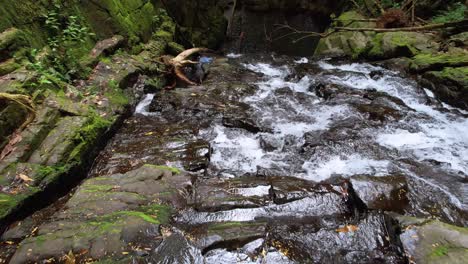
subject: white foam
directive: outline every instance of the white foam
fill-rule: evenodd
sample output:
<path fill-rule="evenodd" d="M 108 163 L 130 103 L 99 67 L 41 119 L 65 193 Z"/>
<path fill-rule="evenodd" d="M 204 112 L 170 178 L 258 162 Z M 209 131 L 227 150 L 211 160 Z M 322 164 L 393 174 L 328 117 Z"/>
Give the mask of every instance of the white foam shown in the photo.
<path fill-rule="evenodd" d="M 230 191 L 234 192 L 234 193 L 249 197 L 254 196 L 267 196 L 271 187 L 272 186 L 267 185 L 265 186 L 260 186 L 245 188 L 241 188 L 231 189 Z"/>
<path fill-rule="evenodd" d="M 358 63 L 346 64 L 334 65 L 322 60 L 318 62 L 318 66 L 326 70 L 338 70 L 352 72 L 360 73 L 364 73 L 368 74 L 372 72 L 373 71 L 380 70 L 378 71 L 384 70 L 384 68 L 364 63 Z"/>
<path fill-rule="evenodd" d="M 242 54 L 234 53 L 229 53 L 225 56 L 229 58 L 235 58 L 233 59 L 238 58 L 239 58 L 243 56 Z"/>
<path fill-rule="evenodd" d="M 335 66 L 322 61 L 319 65 L 326 70 L 335 69 L 340 69 L 358 73 L 361 72 L 368 73 L 373 70 L 378 69 L 383 71 L 385 76 L 377 80 L 372 79 L 368 76 L 360 74 L 350 74 L 345 77 L 329 76 L 332 82 L 356 89 L 367 89 L 371 88 L 383 92 L 400 99 L 408 106 L 416 111 L 421 116 L 405 121 L 415 128 L 414 132 L 402 129 L 384 128 L 379 132 L 375 140 L 381 145 L 397 149 L 401 151 L 409 151 L 415 155 L 419 160 L 432 159 L 451 164 L 452 169 L 468 174 L 468 130 L 468 119 L 452 113 L 448 111 L 441 112 L 439 109 L 427 104 L 427 97 L 435 97 L 433 93 L 427 89 L 419 90 L 415 82 L 400 77 L 392 72 L 366 64 L 350 64 Z M 466 111 L 443 104 L 446 109 L 453 110 L 462 113 Z"/>
<path fill-rule="evenodd" d="M 262 158 L 265 154 L 263 150 L 261 149 L 259 141 L 255 136 L 247 132 L 235 130 L 236 135 L 227 135 L 231 130 L 226 129 L 223 127 L 218 125 L 214 127 L 213 131 L 216 135 L 216 137 L 212 142 L 212 144 L 214 151 L 211 157 L 211 163 L 218 168 L 231 169 L 238 171 L 249 172 L 255 172 L 258 166 L 265 162 Z"/>
<path fill-rule="evenodd" d="M 289 69 L 285 66 L 283 66 L 279 68 L 277 68 L 269 64 L 263 63 L 258 63 L 254 64 L 243 64 L 244 67 L 252 71 L 259 73 L 261 73 L 267 76 L 274 77 L 285 77 L 288 73 L 289 75 Z"/>
<path fill-rule="evenodd" d="M 140 114 L 146 116 L 152 116 L 156 115 L 155 113 L 151 112 L 149 112 L 149 107 L 155 95 L 156 94 L 146 94 L 145 96 L 139 103 L 136 107 L 135 110 L 135 114 Z"/>
<path fill-rule="evenodd" d="M 337 156 L 333 156 L 323 160 L 320 159 L 306 162 L 304 163 L 303 168 L 306 172 L 305 178 L 318 182 L 325 180 L 334 175 L 349 176 L 359 174 L 371 174 L 374 176 L 379 176 L 388 174 L 389 161 L 383 160 L 377 160 L 366 158 L 356 154 L 354 154 L 347 157 Z"/>
<path fill-rule="evenodd" d="M 298 60 L 295 60 L 294 63 L 299 64 L 305 64 L 309 63 L 309 59 L 304 57 Z"/>

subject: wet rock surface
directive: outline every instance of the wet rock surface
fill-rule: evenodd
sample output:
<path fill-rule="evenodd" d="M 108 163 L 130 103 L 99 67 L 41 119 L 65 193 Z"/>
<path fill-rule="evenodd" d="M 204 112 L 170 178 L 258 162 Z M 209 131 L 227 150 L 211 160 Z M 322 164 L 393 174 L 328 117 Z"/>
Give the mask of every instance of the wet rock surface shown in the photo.
<path fill-rule="evenodd" d="M 455 226 L 456 235 L 420 224 L 430 223 L 423 219 L 414 230 L 436 236 L 447 236 L 459 254 L 464 254 L 465 227 L 467 223 L 466 186 L 466 136 L 462 133 L 467 125 L 466 113 L 438 102 L 428 90 L 418 88 L 413 81 L 403 79 L 396 73 L 372 65 L 332 63 L 328 61 L 310 62 L 306 59 L 295 62 L 289 58 L 268 56 L 231 59 L 217 57 L 205 82 L 201 86 L 159 92 L 147 95 L 98 157 L 88 177 L 73 194 L 41 221 L 30 218 L 15 226 L 5 234 L 3 241 L 19 241 L 19 246 L 10 263 L 26 263 L 51 259 L 60 263 L 71 250 L 81 264 L 92 260 L 151 263 L 378 263 L 408 263 L 408 255 L 418 259 L 427 252 L 425 243 L 408 244 L 408 222 L 391 212 L 396 212 L 404 216 L 432 217 Z M 443 257 L 452 256 L 452 251 L 441 250 Z"/>

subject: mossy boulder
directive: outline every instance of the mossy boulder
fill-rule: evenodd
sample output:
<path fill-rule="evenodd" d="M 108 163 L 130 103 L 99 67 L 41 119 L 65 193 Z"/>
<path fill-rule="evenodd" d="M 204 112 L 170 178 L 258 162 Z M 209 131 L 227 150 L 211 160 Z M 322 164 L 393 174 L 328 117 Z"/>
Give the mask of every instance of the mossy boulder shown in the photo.
<path fill-rule="evenodd" d="M 417 263 L 440 264 L 452 264 L 465 263 L 468 258 L 468 229 L 447 224 L 437 221 L 431 221 L 420 224 L 412 225 L 402 228 L 406 231 L 400 236 L 407 254 L 409 254 L 409 257 Z"/>
<path fill-rule="evenodd" d="M 16 28 L 9 28 L 4 31 L 0 33 L 0 62 L 5 60 L 0 66 L 0 76 L 7 73 L 12 72 L 8 70 L 12 68 L 14 61 L 12 59 L 19 50 L 24 47 L 28 45 L 28 42 L 25 37 L 24 32 Z"/>
<path fill-rule="evenodd" d="M 314 55 L 317 56 L 342 56 L 355 57 L 365 49 L 375 34 L 371 32 L 338 32 L 320 40 Z M 339 16 L 332 26 L 345 26 L 353 28 L 366 27 L 374 27 L 376 23 L 368 22 L 351 22 L 354 20 L 365 19 L 365 17 L 355 11 L 348 11 Z"/>
<path fill-rule="evenodd" d="M 40 225 L 37 230 L 37 234 L 22 241 L 10 263 L 16 263 L 39 262 L 43 260 L 52 258 L 58 261 L 62 257 L 71 251 L 75 254 L 82 253 L 84 257 L 96 260 L 110 260 L 114 263 L 130 256 L 148 256 L 151 252 L 150 248 L 155 248 L 161 241 L 161 237 L 159 225 L 169 223 L 174 209 L 179 208 L 184 197 L 184 190 L 191 188 L 190 177 L 183 174 L 175 174 L 163 167 L 150 165 L 144 165 L 138 169 L 125 173 L 92 178 L 84 181 L 66 204 L 64 210 L 57 212 L 51 220 Z"/>
<path fill-rule="evenodd" d="M 412 62 L 410 68 L 413 72 L 421 73 L 427 71 L 441 70 L 445 67 L 457 67 L 468 66 L 468 52 L 461 50 L 454 50 L 444 53 L 426 53 L 420 54 L 414 57 Z"/>
<path fill-rule="evenodd" d="M 468 67 L 461 67 L 455 68 L 451 67 L 447 67 L 440 71 L 430 71 L 423 74 L 422 79 L 422 83 L 427 87 L 431 89 L 441 100 L 454 106 L 462 108 L 468 110 Z"/>
<path fill-rule="evenodd" d="M 424 52 L 430 52 L 438 47 L 437 46 L 430 35 L 416 32 L 387 32 L 376 34 L 374 38 L 368 44 L 365 50 L 358 55 L 361 57 L 376 60 L 387 59 L 399 57 L 411 57 Z"/>
<path fill-rule="evenodd" d="M 28 110 L 24 107 L 16 103 L 4 102 L 0 101 L 0 148 L 1 150 L 8 140 L 9 136 L 25 121 L 28 114 Z"/>
<path fill-rule="evenodd" d="M 21 65 L 17 63 L 15 59 L 10 59 L 3 62 L 0 62 L 0 76 L 2 76 L 10 73 L 21 67 Z"/>

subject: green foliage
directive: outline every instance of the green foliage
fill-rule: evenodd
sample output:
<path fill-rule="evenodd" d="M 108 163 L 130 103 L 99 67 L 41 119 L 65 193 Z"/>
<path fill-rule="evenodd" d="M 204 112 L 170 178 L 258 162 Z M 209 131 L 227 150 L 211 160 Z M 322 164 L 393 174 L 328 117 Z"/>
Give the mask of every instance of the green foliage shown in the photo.
<path fill-rule="evenodd" d="M 441 246 L 443 245 L 439 246 L 438 246 L 431 252 L 430 257 L 440 257 L 444 256 L 448 254 L 449 248 L 446 246 Z"/>
<path fill-rule="evenodd" d="M 37 73 L 37 77 L 33 81 L 26 84 L 26 87 L 35 89 L 45 87 L 56 84 L 62 80 L 63 76 L 53 68 L 47 65 L 46 60 L 41 59 L 39 53 L 37 49 L 32 49 L 29 54 L 29 60 L 26 66 L 27 69 L 35 71 Z"/>
<path fill-rule="evenodd" d="M 45 24 L 50 36 L 48 42 L 51 51 L 47 58 L 50 65 L 54 70 L 58 72 L 64 81 L 70 81 L 74 78 L 79 77 L 80 73 L 85 72 L 86 74 L 86 70 L 81 66 L 79 62 L 84 52 L 87 52 L 86 44 L 90 37 L 95 34 L 90 33 L 88 27 L 84 26 L 78 15 L 73 15 L 65 16 L 60 13 L 62 5 L 59 1 L 55 1 L 54 7 L 45 16 Z"/>
<path fill-rule="evenodd" d="M 448 10 L 440 12 L 440 13 L 436 16 L 431 20 L 435 23 L 444 23 L 463 20 L 464 19 L 464 15 L 467 8 L 465 4 L 458 2 L 448 8 Z"/>

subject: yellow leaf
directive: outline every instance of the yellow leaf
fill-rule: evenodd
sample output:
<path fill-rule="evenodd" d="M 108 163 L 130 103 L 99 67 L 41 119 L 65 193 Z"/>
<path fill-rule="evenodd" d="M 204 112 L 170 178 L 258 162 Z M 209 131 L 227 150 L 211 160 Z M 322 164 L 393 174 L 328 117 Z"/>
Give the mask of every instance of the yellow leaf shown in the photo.
<path fill-rule="evenodd" d="M 149 132 L 144 134 L 147 136 L 150 136 L 154 134 L 154 132 Z"/>
<path fill-rule="evenodd" d="M 122 252 L 123 255 L 128 255 L 130 253 L 128 252 Z"/>
<path fill-rule="evenodd" d="M 341 228 L 336 229 L 337 232 L 343 232 L 345 233 L 350 232 L 354 232 L 358 230 L 359 228 L 358 226 L 352 225 L 347 225 Z"/>
<path fill-rule="evenodd" d="M 25 182 L 29 182 L 34 181 L 33 179 L 24 174 L 19 174 L 18 177 Z"/>
<path fill-rule="evenodd" d="M 75 256 L 71 250 L 70 250 L 68 254 L 65 257 L 65 264 L 74 264 L 76 263 L 76 259 Z"/>

